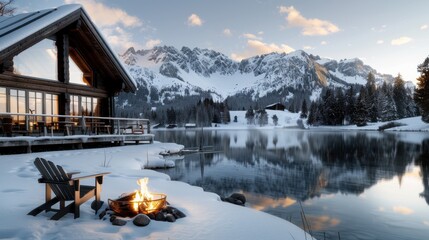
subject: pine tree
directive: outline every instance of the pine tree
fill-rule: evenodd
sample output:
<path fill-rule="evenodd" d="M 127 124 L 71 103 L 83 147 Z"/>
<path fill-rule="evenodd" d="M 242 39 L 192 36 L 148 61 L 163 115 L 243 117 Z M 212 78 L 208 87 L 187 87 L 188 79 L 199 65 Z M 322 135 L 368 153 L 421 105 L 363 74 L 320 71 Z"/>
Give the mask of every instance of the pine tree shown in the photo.
<path fill-rule="evenodd" d="M 331 125 L 335 125 L 336 114 L 335 107 L 335 96 L 333 91 L 331 90 L 333 89 L 328 88 L 325 93 L 325 94 L 322 99 L 323 100 L 323 104 L 322 111 L 323 109 L 322 120 L 322 124 Z"/>
<path fill-rule="evenodd" d="M 391 121 L 397 119 L 397 111 L 395 103 L 393 97 L 393 91 L 392 87 L 387 85 L 386 82 L 384 82 L 381 90 L 378 97 L 379 101 L 379 115 L 381 120 L 384 121 Z"/>
<path fill-rule="evenodd" d="M 276 127 L 278 124 L 278 118 L 276 114 L 275 113 L 272 117 L 273 122 Z"/>
<path fill-rule="evenodd" d="M 349 124 L 354 124 L 354 118 L 353 118 L 355 107 L 355 94 L 353 86 L 350 86 L 349 90 L 347 92 L 346 97 L 345 116 L 346 122 L 347 120 Z"/>
<path fill-rule="evenodd" d="M 407 98 L 406 93 L 405 84 L 400 74 L 398 74 L 394 81 L 393 90 L 393 97 L 397 112 L 398 118 L 404 118 L 407 116 L 406 109 L 407 104 L 406 102 Z"/>
<path fill-rule="evenodd" d="M 316 102 L 312 101 L 310 105 L 310 109 L 308 118 L 307 119 L 307 124 L 312 125 L 316 124 L 315 123 L 317 106 Z"/>
<path fill-rule="evenodd" d="M 417 87 L 414 94 L 414 99 L 420 110 L 420 112 L 422 116 L 422 120 L 425 122 L 429 123 L 429 57 L 427 58 L 426 58 L 424 62 L 418 66 L 418 72 L 420 72 L 420 76 L 417 79 Z"/>
<path fill-rule="evenodd" d="M 367 115 L 368 113 L 366 103 L 366 90 L 365 88 L 361 88 L 361 90 L 359 94 L 355 108 L 354 115 L 354 119 L 357 126 L 365 126 L 367 123 Z"/>
<path fill-rule="evenodd" d="M 260 126 L 264 126 L 264 125 L 268 124 L 268 115 L 266 111 L 264 110 L 266 109 L 262 109 L 262 110 L 257 111 L 257 117 L 258 123 Z"/>
<path fill-rule="evenodd" d="M 345 115 L 345 97 L 343 92 L 341 88 L 337 88 L 335 92 L 335 106 L 334 110 L 335 114 L 335 125 L 342 125 L 344 121 Z"/>
<path fill-rule="evenodd" d="M 378 113 L 377 106 L 377 93 L 376 88 L 375 77 L 373 73 L 369 72 L 367 79 L 367 82 L 365 87 L 366 89 L 365 103 L 366 107 L 367 114 L 366 119 L 372 122 L 376 122 Z"/>
<path fill-rule="evenodd" d="M 245 117 L 247 120 L 247 124 L 254 124 L 254 118 L 255 114 L 252 107 L 250 107 L 247 111 L 245 115 Z"/>
<path fill-rule="evenodd" d="M 307 103 L 305 99 L 304 99 L 301 107 L 301 111 L 300 118 L 307 118 L 308 116 L 308 112 Z"/>

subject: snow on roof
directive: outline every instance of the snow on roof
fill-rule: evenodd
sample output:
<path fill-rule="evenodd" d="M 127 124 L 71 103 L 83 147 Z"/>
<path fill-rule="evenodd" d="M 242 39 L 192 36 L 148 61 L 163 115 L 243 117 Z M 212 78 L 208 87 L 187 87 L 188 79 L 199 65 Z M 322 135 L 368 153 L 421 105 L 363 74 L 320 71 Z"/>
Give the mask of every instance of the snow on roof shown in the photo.
<path fill-rule="evenodd" d="M 78 4 L 69 4 L 71 5 L 66 5 L 56 8 L 43 10 L 35 12 L 19 14 L 14 16 L 6 17 L 2 17 L 0 20 L 0 51 L 1 51 L 11 46 L 21 40 L 41 30 L 49 25 L 74 12 L 82 8 L 82 6 Z"/>
<path fill-rule="evenodd" d="M 94 34 L 98 35 L 107 51 L 109 51 L 114 61 L 121 69 L 125 75 L 124 77 L 129 79 L 135 88 L 137 85 L 135 81 L 125 68 L 115 52 L 111 48 L 103 36 L 94 23 L 90 20 L 89 15 L 80 4 L 68 4 L 55 8 L 20 14 L 13 16 L 2 16 L 0 19 L 0 52 L 12 46 L 18 42 L 42 30 L 50 25 L 75 12 L 76 11 L 82 11 L 84 15 L 96 32 Z"/>

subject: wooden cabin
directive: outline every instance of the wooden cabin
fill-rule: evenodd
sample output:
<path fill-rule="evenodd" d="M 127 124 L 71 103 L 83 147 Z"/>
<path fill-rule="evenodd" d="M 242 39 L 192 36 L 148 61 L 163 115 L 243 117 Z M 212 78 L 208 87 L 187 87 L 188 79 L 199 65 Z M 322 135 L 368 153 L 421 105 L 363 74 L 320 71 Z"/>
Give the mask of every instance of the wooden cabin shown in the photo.
<path fill-rule="evenodd" d="M 28 130 L 30 121 L 31 128 L 37 122 L 52 124 L 62 121 L 56 115 L 114 117 L 114 96 L 122 91 L 131 92 L 136 91 L 136 84 L 124 68 L 117 57 L 81 5 L 71 4 L 55 8 L 9 16 L 0 16 L 0 113 L 6 122 L 12 121 L 12 125 Z M 27 116 L 18 114 L 35 114 L 34 118 L 29 120 Z M 13 113 L 8 115 L 4 113 Z"/>
<path fill-rule="evenodd" d="M 281 104 L 283 103 L 278 102 L 277 103 L 271 104 L 266 106 L 265 109 L 269 110 L 273 110 L 284 111 L 286 109 L 285 105 Z"/>

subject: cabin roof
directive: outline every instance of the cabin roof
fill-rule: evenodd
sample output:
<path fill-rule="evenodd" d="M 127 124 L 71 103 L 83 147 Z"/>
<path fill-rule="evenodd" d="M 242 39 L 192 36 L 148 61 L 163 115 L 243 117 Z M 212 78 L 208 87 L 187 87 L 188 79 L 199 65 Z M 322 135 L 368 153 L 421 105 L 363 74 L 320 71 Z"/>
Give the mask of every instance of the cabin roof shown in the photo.
<path fill-rule="evenodd" d="M 91 44 L 96 44 L 104 54 L 100 54 L 106 61 L 116 70 L 115 79 L 120 78 L 123 83 L 123 90 L 135 92 L 136 88 L 136 83 L 125 68 L 95 25 L 90 19 L 89 16 L 82 6 L 78 4 L 70 4 L 55 8 L 26 13 L 19 14 L 12 16 L 4 16 L 0 17 L 0 63 L 5 59 L 10 58 L 41 40 L 50 36 L 79 21 L 83 22 L 91 36 L 87 36 L 91 39 Z"/>

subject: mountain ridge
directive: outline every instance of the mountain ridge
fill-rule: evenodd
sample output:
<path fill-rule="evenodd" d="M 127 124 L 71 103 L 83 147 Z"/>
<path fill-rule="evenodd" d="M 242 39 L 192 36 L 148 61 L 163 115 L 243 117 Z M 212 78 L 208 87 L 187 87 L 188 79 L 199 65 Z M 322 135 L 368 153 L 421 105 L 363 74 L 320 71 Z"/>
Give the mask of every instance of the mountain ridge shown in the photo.
<path fill-rule="evenodd" d="M 120 55 L 131 75 L 136 79 L 138 86 L 147 96 L 141 99 L 149 104 L 158 104 L 162 105 L 174 101 L 177 97 L 184 98 L 191 96 L 198 97 L 210 97 L 217 101 L 232 100 L 244 97 L 248 101 L 259 101 L 265 98 L 263 102 L 282 101 L 286 103 L 297 95 L 313 100 L 317 98 L 325 87 L 338 87 L 345 88 L 354 84 L 364 85 L 370 71 L 375 75 L 376 81 L 380 85 L 385 81 L 389 83 L 393 82 L 394 76 L 387 74 L 381 74 L 358 58 L 351 59 L 333 60 L 309 54 L 302 50 L 298 50 L 287 54 L 275 52 L 251 57 L 238 62 L 233 60 L 221 52 L 207 49 L 183 47 L 180 50 L 171 46 L 157 46 L 151 49 L 134 50 L 133 46 Z"/>

